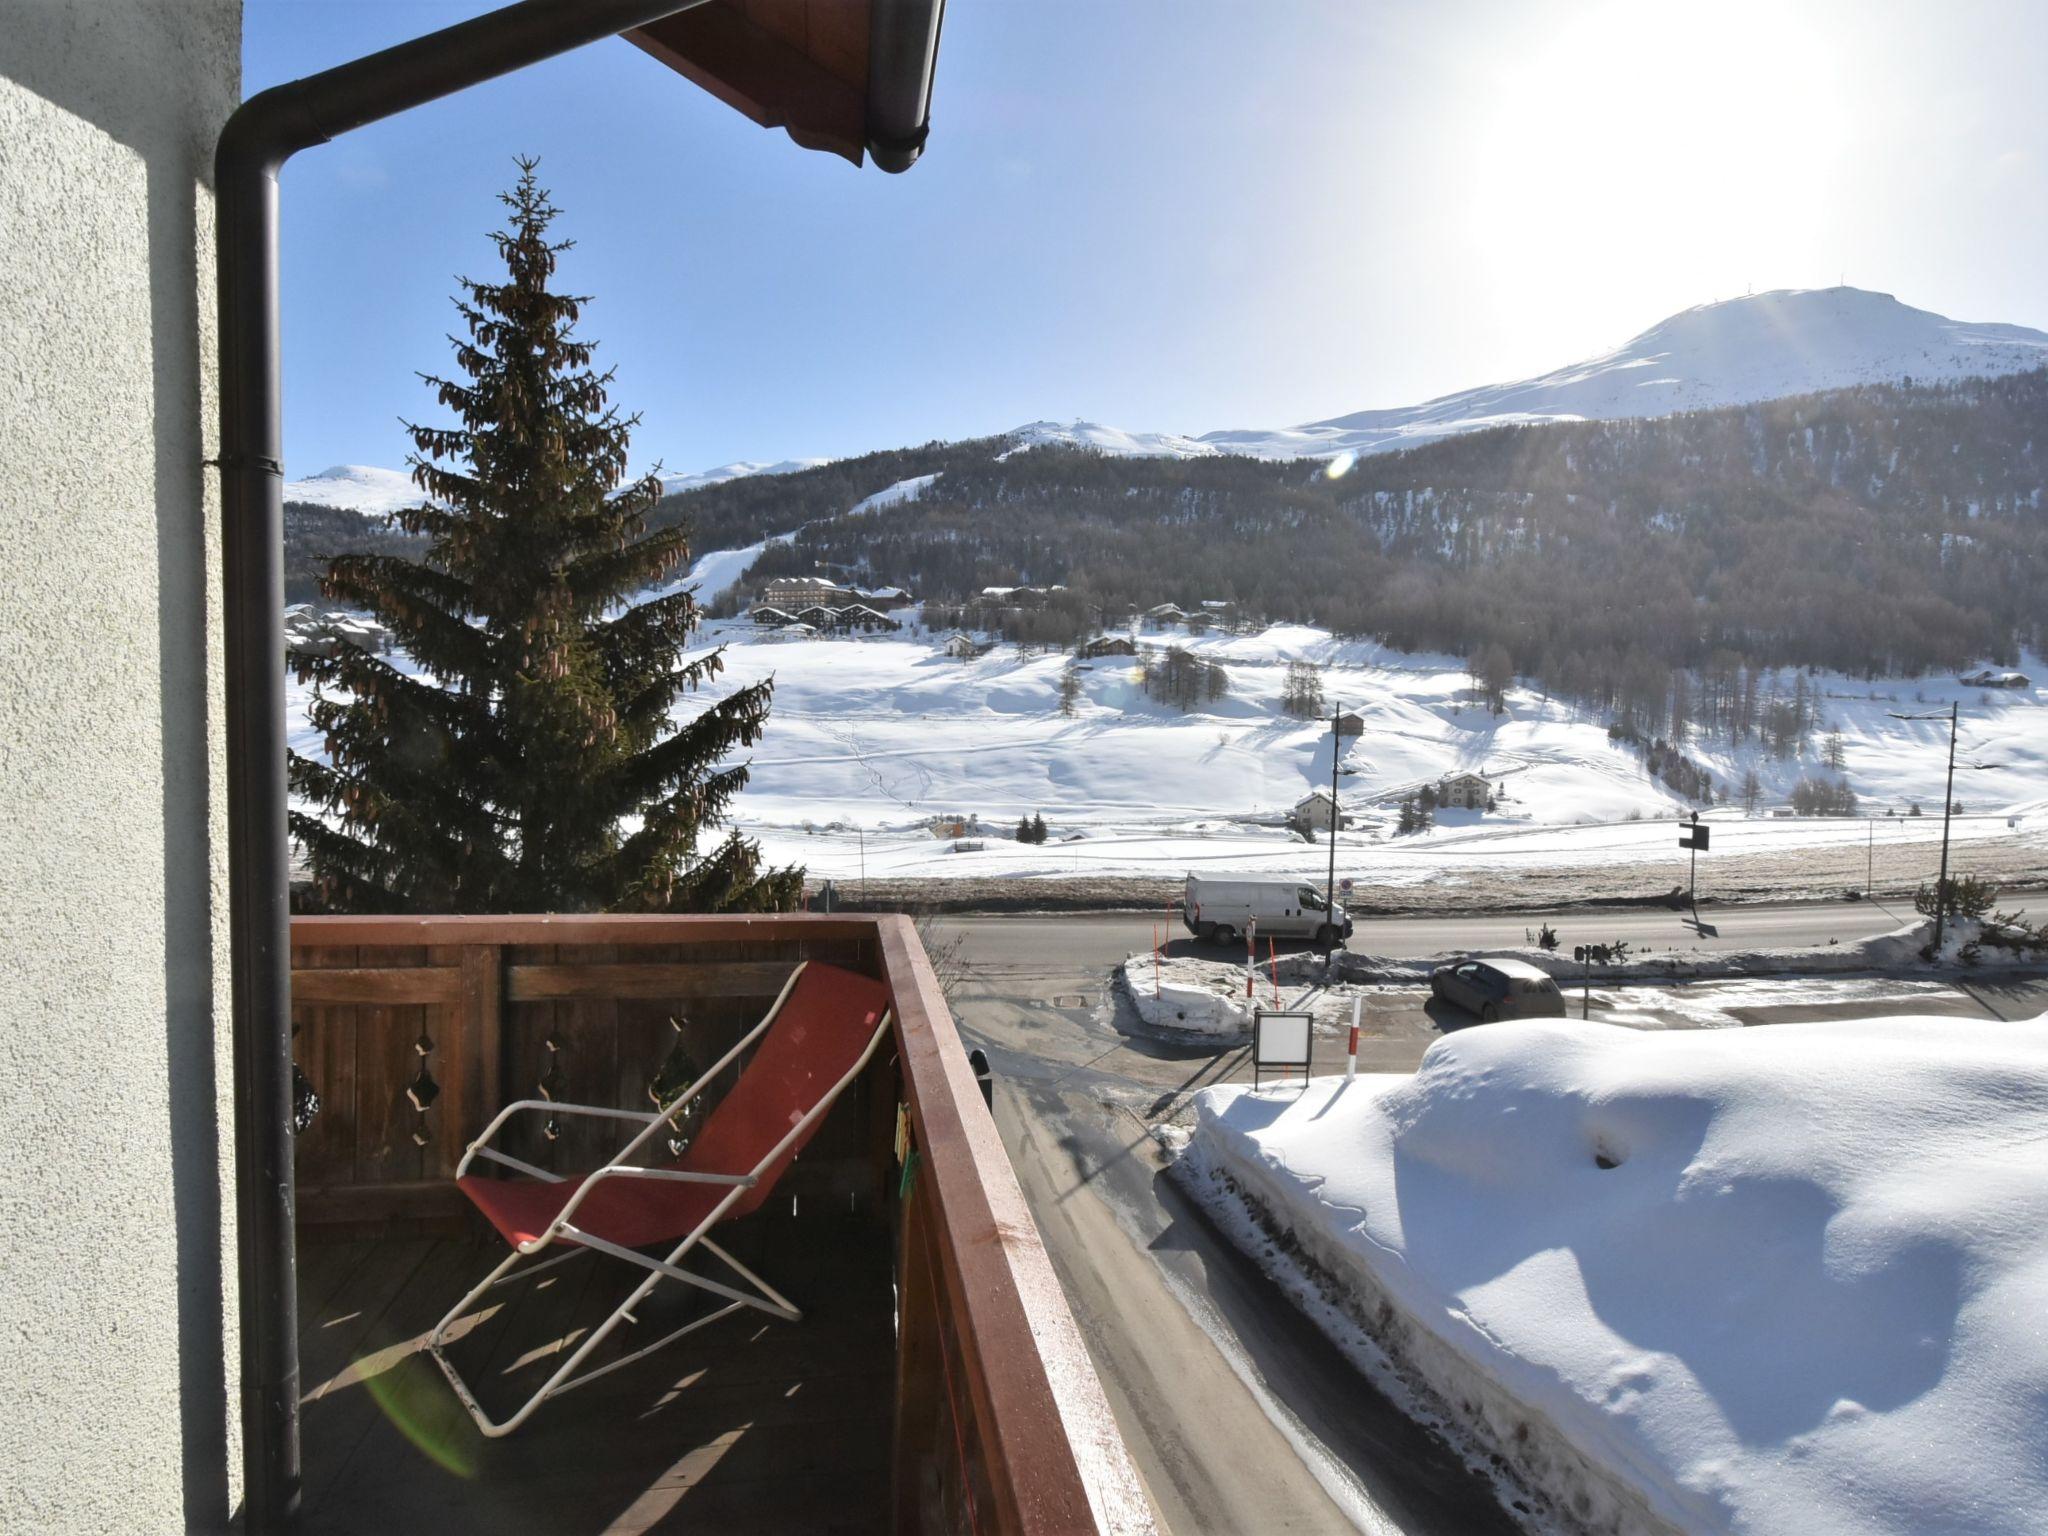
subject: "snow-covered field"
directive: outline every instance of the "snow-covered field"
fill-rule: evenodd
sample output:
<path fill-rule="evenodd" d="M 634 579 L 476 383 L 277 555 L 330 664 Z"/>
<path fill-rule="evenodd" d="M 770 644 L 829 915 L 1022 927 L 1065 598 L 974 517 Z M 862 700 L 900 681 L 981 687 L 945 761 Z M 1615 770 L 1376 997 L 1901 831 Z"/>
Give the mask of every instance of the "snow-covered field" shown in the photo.
<path fill-rule="evenodd" d="M 1554 1020 L 1462 1031 L 1432 1045 L 1417 1075 L 1204 1091 L 1184 1171 L 1214 1199 L 1245 1198 L 1310 1261 L 1382 1347 L 1523 1477 L 1590 1529 L 1922 1536 L 2041 1530 L 2048 1485 L 2048 1023 L 1898 1018 L 1746 1030 L 1656 1033 Z"/>
<path fill-rule="evenodd" d="M 1329 699 L 1364 716 L 1365 736 L 1346 740 L 1342 797 L 1361 822 L 1340 840 L 1340 873 L 1377 885 L 1409 885 L 1459 871 L 1679 862 L 1668 820 L 1686 808 L 1593 718 L 1524 688 L 1499 718 L 1470 702 L 1463 666 L 1448 658 L 1407 655 L 1292 625 L 1249 636 L 1139 636 L 1142 641 L 1182 643 L 1228 670 L 1230 695 L 1189 715 L 1146 699 L 1129 658 L 1087 663 L 1080 710 L 1069 720 L 1056 712 L 1063 657 L 1002 646 L 972 662 L 947 658 L 932 635 L 780 640 L 738 621 L 709 626 L 708 641 L 727 645 L 726 685 L 774 676 L 775 706 L 738 814 L 774 853 L 836 878 L 1177 876 L 1192 868 L 1308 875 L 1324 870 L 1328 846 L 1299 841 L 1280 824 L 1291 806 L 1331 778 L 1328 725 L 1289 718 L 1279 706 L 1288 661 L 1320 664 Z M 1911 800 L 1939 808 L 1946 728 L 1887 717 L 1963 699 L 1972 752 L 2007 766 L 1959 781 L 1959 844 L 2019 838 L 2048 841 L 2048 715 L 2040 690 L 1984 695 L 1943 680 L 1870 684 L 1822 676 L 1827 718 L 1842 732 L 1851 781 L 1879 822 L 1777 818 L 1717 809 L 1713 858 L 1823 846 L 1897 848 L 1938 839 L 1938 818 L 1905 816 Z M 1431 833 L 1394 835 L 1395 796 L 1457 770 L 1483 772 L 1500 784 L 1500 813 L 1444 811 Z M 1688 747 L 1724 784 L 1754 765 L 1773 799 L 1820 766 L 1702 742 Z M 979 817 L 981 849 L 960 851 L 925 828 L 931 817 Z M 1009 839 L 1019 816 L 1044 814 L 1052 839 L 1037 847 Z"/>
<path fill-rule="evenodd" d="M 1063 719 L 1056 708 L 1064 657 L 1002 645 L 974 661 L 950 659 L 909 609 L 904 633 L 857 638 L 780 638 L 741 619 L 708 623 L 703 643 L 726 646 L 727 671 L 706 697 L 772 675 L 774 708 L 736 814 L 775 860 L 802 862 L 820 879 L 1178 877 L 1192 868 L 1321 878 L 1328 845 L 1300 841 L 1281 825 L 1288 808 L 1331 777 L 1328 725 L 1289 718 L 1279 706 L 1288 661 L 1321 665 L 1328 699 L 1364 717 L 1365 735 L 1346 739 L 1341 797 L 1360 822 L 1339 839 L 1339 872 L 1364 890 L 1531 874 L 1655 867 L 1661 878 L 1684 878 L 1671 821 L 1685 806 L 1608 738 L 1602 722 L 1529 688 L 1514 689 L 1500 718 L 1470 701 L 1463 665 L 1288 625 L 1245 636 L 1140 635 L 1141 642 L 1184 644 L 1229 672 L 1229 695 L 1189 715 L 1147 699 L 1130 658 L 1087 662 L 1078 714 Z M 1887 712 L 1934 710 L 1957 698 L 1964 706 L 1965 756 L 2004 766 L 1958 777 L 1960 855 L 2006 846 L 2048 847 L 2048 697 L 2042 690 L 1984 693 L 1941 679 L 1877 683 L 1821 676 L 1826 718 L 1842 732 L 1850 780 L 1877 821 L 1756 817 L 1719 807 L 1701 881 L 1711 891 L 1717 859 L 1825 849 L 1860 868 L 1865 847 L 1934 860 L 1946 724 L 1895 722 Z M 1499 784 L 1499 814 L 1447 810 L 1427 834 L 1394 834 L 1395 796 L 1456 770 L 1482 772 Z M 1770 759 L 1708 740 L 1687 747 L 1725 785 L 1753 765 L 1775 800 L 1818 762 Z M 1010 838 L 1019 816 L 1043 814 L 1051 839 L 1034 847 Z M 966 839 L 934 836 L 928 823 L 951 816 L 980 818 Z M 730 577 L 732 566 L 713 555 L 698 564 L 707 586 Z M 318 750 L 302 724 L 292 745 Z M 1916 798 L 1934 815 L 1905 816 Z"/>

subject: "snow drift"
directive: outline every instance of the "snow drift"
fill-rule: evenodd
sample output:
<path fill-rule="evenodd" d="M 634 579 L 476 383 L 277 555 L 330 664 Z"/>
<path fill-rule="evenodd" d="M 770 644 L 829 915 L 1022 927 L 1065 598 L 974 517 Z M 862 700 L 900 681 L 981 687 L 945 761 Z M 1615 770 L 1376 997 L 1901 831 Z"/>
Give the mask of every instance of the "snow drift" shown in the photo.
<path fill-rule="evenodd" d="M 1981 1533 L 2038 1530 L 2048 1498 L 2048 1091 L 2048 1024 L 1899 1019 L 1664 1035 L 1553 1020 L 1467 1030 L 1436 1043 L 1413 1078 L 1320 1079 L 1301 1089 L 1213 1088 L 1200 1095 L 1190 1167 L 1226 1178 L 1355 1303 L 1352 1307 L 1479 1434 L 1589 1529 L 1803 1533 Z"/>

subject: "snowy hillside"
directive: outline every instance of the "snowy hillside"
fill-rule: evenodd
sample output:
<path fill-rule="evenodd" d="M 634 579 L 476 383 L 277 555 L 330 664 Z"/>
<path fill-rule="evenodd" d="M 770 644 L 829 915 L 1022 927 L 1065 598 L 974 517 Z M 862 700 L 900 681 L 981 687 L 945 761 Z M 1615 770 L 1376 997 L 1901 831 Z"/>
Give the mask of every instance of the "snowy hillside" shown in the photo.
<path fill-rule="evenodd" d="M 2048 1179 L 2040 1129 L 2048 1112 L 2048 1020 L 2001 1022 L 1932 1017 L 1666 1033 L 1548 1019 L 1457 1031 L 1431 1046 L 1416 1076 L 1203 1091 L 1187 1171 L 1227 1175 L 1354 1298 L 1354 1311 L 1529 1482 L 1600 1530 L 1945 1536 L 2039 1531 L 2048 1501 Z"/>
<path fill-rule="evenodd" d="M 790 474 L 832 462 L 824 458 L 800 458 L 773 462 L 736 461 L 693 474 L 663 476 L 661 482 L 664 495 L 671 495 L 744 478 Z"/>
<path fill-rule="evenodd" d="M 1018 428 L 1005 435 L 1012 444 L 1012 451 L 1042 446 L 1086 449 L 1117 457 L 1203 457 L 1226 451 L 1202 440 L 1170 433 L 1132 432 L 1078 419 L 1065 422 L 1037 421 Z"/>
<path fill-rule="evenodd" d="M 1057 713 L 1064 657 L 1001 645 L 973 661 L 946 657 L 938 635 L 909 632 L 860 638 L 785 638 L 738 620 L 708 622 L 703 641 L 726 646 L 726 670 L 697 701 L 772 676 L 774 709 L 736 814 L 776 859 L 806 863 L 817 876 L 1178 876 L 1190 868 L 1320 874 L 1327 845 L 1302 843 L 1280 825 L 1289 808 L 1331 778 L 1328 724 L 1291 718 L 1280 707 L 1289 660 L 1316 662 L 1328 697 L 1364 717 L 1365 735 L 1346 742 L 1343 801 L 1358 823 L 1341 841 L 1340 869 L 1381 887 L 1569 868 L 1678 863 L 1668 819 L 1687 808 L 1593 717 L 1528 688 L 1510 690 L 1508 714 L 1495 717 L 1470 700 L 1464 666 L 1449 658 L 1404 654 L 1301 626 L 1173 638 L 1228 671 L 1229 694 L 1189 715 L 1147 698 L 1127 657 L 1088 663 L 1076 714 Z M 1959 847 L 2035 844 L 2048 837 L 2048 690 L 1981 692 L 1931 680 L 1876 684 L 1823 675 L 1811 679 L 1843 741 L 1848 779 L 1875 815 L 1878 853 L 1922 848 L 1931 867 L 1940 818 L 1906 816 L 1912 800 L 1939 807 L 1946 729 L 1889 719 L 1889 710 L 1934 710 L 1954 697 L 1965 705 L 1967 751 L 2004 766 L 1957 784 L 1969 813 L 1955 822 Z M 1871 830 L 1862 819 L 1750 819 L 1734 807 L 1715 809 L 1715 857 L 1821 847 L 1861 861 Z M 1498 813 L 1444 810 L 1429 833 L 1395 834 L 1397 796 L 1458 770 L 1485 774 L 1499 795 Z M 1778 760 L 1708 741 L 1687 748 L 1724 786 L 1754 765 L 1771 806 L 1817 761 Z M 981 849 L 955 853 L 925 827 L 932 817 L 975 816 L 994 833 Z M 1004 836 L 1022 814 L 1044 813 L 1054 840 L 1035 848 Z M 711 589 L 730 577 L 711 555 L 691 575 Z M 316 753 L 319 743 L 301 722 L 292 745 Z M 302 723 L 308 692 L 292 684 L 293 710 Z"/>
<path fill-rule="evenodd" d="M 2018 326 L 1962 323 L 1903 304 L 1891 296 L 1842 286 L 1823 290 L 1780 290 L 1696 307 L 1662 321 L 1610 353 L 1531 379 L 1473 389 L 1410 407 L 1359 412 L 1280 431 L 1218 431 L 1199 438 L 1207 448 L 1264 457 L 1327 456 L 1385 451 L 1483 427 L 1560 420 L 1656 416 L 1907 378 L 1923 383 L 2013 373 L 2048 365 L 2048 334 Z"/>
<path fill-rule="evenodd" d="M 404 471 L 361 465 L 337 465 L 304 480 L 286 482 L 284 500 L 381 515 L 419 504 L 426 499 Z"/>

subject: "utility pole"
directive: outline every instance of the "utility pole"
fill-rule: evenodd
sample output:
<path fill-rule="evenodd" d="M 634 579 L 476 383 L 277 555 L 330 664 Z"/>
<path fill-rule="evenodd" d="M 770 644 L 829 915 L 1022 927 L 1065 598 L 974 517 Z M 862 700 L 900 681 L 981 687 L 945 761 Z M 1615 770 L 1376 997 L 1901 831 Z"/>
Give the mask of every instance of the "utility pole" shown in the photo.
<path fill-rule="evenodd" d="M 1949 712 L 1950 736 L 1944 803 L 1943 832 L 1940 865 L 1936 891 L 1937 908 L 1933 941 L 1933 948 L 1937 961 L 1942 948 L 1948 893 L 1946 888 L 1950 846 L 1950 829 L 1954 802 L 1953 789 L 1957 732 L 1957 706 L 1953 701 Z"/>
<path fill-rule="evenodd" d="M 1328 833 L 1329 848 L 1328 871 L 1326 889 L 1326 917 L 1331 927 L 1335 929 L 1335 876 L 1334 872 L 1337 834 L 1341 819 L 1338 807 L 1338 780 L 1339 774 L 1341 707 L 1333 701 L 1332 736 L 1331 817 Z"/>
<path fill-rule="evenodd" d="M 1946 912 L 1950 897 L 1947 887 L 1952 817 L 1955 803 L 1953 790 L 1958 732 L 1958 705 L 1952 702 L 1946 717 L 1950 727 L 1943 814 L 1943 829 L 1939 872 L 1936 889 L 1936 908 L 1932 950 L 1938 957 L 1943 942 Z M 1911 714 L 1891 712 L 1891 717 L 1902 720 L 1939 721 L 1941 714 Z M 1972 763 L 1966 766 L 1980 770 L 1999 768 L 2004 764 Z"/>

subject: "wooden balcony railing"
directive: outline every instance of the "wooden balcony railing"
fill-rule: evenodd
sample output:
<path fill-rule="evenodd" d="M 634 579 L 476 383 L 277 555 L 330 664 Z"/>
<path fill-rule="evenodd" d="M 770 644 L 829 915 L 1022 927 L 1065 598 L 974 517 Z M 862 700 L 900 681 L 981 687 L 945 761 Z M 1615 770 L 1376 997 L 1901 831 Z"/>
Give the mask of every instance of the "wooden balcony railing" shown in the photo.
<path fill-rule="evenodd" d="M 823 960 L 881 978 L 892 991 L 896 1045 L 827 1121 L 785 1179 L 793 1200 L 822 1199 L 886 1213 L 895 1233 L 897 1362 L 892 1473 L 896 1529 L 1039 1533 L 1151 1531 L 1150 1511 L 912 924 L 902 916 L 300 917 L 292 922 L 294 1056 L 322 1106 L 297 1144 L 300 1227 L 460 1221 L 466 1208 L 451 1180 L 465 1147 L 502 1103 L 525 1096 L 636 1108 L 677 1038 L 698 1062 L 712 1061 L 769 1003 L 799 960 Z M 512 1154 L 561 1172 L 594 1166 L 611 1152 L 600 1127 L 568 1116 L 555 1128 L 529 1120 Z"/>

